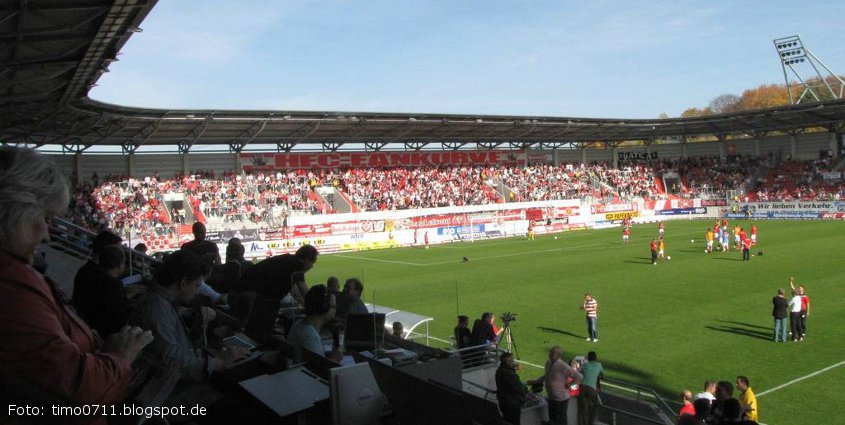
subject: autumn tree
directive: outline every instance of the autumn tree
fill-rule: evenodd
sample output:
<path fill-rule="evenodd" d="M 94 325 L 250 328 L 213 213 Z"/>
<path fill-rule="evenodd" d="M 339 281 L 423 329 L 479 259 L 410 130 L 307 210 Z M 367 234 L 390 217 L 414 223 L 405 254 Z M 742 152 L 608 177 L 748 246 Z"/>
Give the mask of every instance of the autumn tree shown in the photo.
<path fill-rule="evenodd" d="M 712 113 L 718 114 L 734 112 L 738 110 L 737 107 L 740 101 L 740 97 L 733 94 L 722 94 L 711 100 L 708 109 L 712 111 Z"/>
<path fill-rule="evenodd" d="M 680 116 L 683 118 L 692 117 L 698 117 L 710 115 L 714 113 L 708 108 L 703 108 L 701 109 L 694 107 L 689 108 L 682 112 Z"/>
<path fill-rule="evenodd" d="M 764 84 L 752 89 L 745 90 L 740 98 L 737 106 L 739 110 L 743 111 L 775 107 L 789 104 L 789 99 L 787 90 L 784 85 L 776 84 Z"/>
<path fill-rule="evenodd" d="M 816 98 L 807 92 L 801 99 L 802 94 L 806 90 L 804 86 L 793 81 L 788 88 L 783 84 L 763 84 L 755 88 L 744 90 L 741 96 L 730 94 L 723 94 L 711 100 L 708 106 L 704 108 L 690 107 L 681 113 L 680 117 L 697 117 L 723 113 L 738 112 L 777 107 L 789 104 L 789 89 L 795 102 L 800 98 L 802 103 L 815 102 Z M 805 81 L 809 85 L 820 101 L 826 101 L 845 96 L 845 85 L 840 81 L 845 81 L 845 77 L 841 76 L 838 78 L 830 74 L 825 80 L 831 88 L 829 89 L 820 78 L 816 77 Z"/>

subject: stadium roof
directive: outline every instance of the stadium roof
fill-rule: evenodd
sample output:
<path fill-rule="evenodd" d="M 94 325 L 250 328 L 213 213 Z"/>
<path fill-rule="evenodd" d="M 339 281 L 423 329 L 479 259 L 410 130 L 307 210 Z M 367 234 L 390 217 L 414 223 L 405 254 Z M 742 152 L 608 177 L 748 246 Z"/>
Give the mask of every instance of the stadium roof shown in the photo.
<path fill-rule="evenodd" d="M 749 135 L 757 138 L 774 131 L 795 132 L 812 127 L 824 127 L 834 132 L 845 128 L 845 100 L 787 106 L 756 111 L 691 118 L 653 119 L 605 119 L 562 117 L 422 114 L 393 113 L 143 109 L 107 104 L 88 98 L 88 93 L 112 62 L 117 61 L 122 47 L 133 33 L 140 32 L 140 24 L 156 4 L 155 0 L 0 0 L 0 142 L 40 146 L 59 146 L 66 152 L 82 152 L 94 147 L 117 146 L 130 153 L 142 147 L 158 147 L 185 152 L 198 145 L 213 145 L 228 151 L 309 149 L 314 150 L 377 149 L 465 149 L 507 147 L 580 148 L 597 141 L 615 142 L 710 135 Z"/>

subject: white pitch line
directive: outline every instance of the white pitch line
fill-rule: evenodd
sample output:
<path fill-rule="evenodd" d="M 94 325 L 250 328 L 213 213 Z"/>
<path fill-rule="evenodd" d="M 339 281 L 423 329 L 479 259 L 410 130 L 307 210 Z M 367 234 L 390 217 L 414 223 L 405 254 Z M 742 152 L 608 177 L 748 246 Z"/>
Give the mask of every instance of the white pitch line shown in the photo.
<path fill-rule="evenodd" d="M 587 245 L 574 247 L 572 246 L 568 246 L 543 250 L 532 251 L 513 253 L 484 257 L 472 257 L 471 260 L 474 261 L 490 260 L 510 257 L 530 255 L 542 253 L 557 252 L 572 250 L 590 249 L 597 248 L 607 248 L 607 245 L 603 244 L 599 245 Z M 424 264 L 423 266 L 435 266 L 463 262 L 462 260 L 451 260 L 449 261 L 443 261 Z"/>
<path fill-rule="evenodd" d="M 350 259 L 370 261 L 377 262 L 395 264 L 414 266 L 427 266 L 431 264 L 424 264 L 408 262 L 394 260 L 376 259 L 372 258 L 351 256 L 339 254 L 335 254 L 332 256 L 337 257 Z"/>
<path fill-rule="evenodd" d="M 335 254 L 332 256 L 344 258 L 394 264 L 424 267 L 435 266 L 464 262 L 461 260 L 454 260 L 426 263 L 417 263 L 394 260 L 379 259 L 363 257 L 359 257 L 340 254 Z M 590 246 L 579 246 L 575 247 L 571 246 L 555 248 L 544 250 L 533 251 L 505 254 L 494 256 L 472 258 L 475 260 L 486 260 L 504 258 L 508 257 L 529 255 L 541 253 L 555 252 L 568 250 L 606 247 L 606 245 L 592 245 Z"/>
<path fill-rule="evenodd" d="M 518 363 L 523 364 L 537 368 L 542 369 L 544 369 L 544 366 L 542 366 L 527 362 L 515 359 L 514 361 Z"/>
<path fill-rule="evenodd" d="M 432 336 L 429 335 L 428 338 L 433 339 L 433 340 L 445 343 L 452 344 L 452 341 L 439 338 Z"/>
<path fill-rule="evenodd" d="M 606 244 L 596 244 L 592 245 L 579 245 L 575 246 L 569 245 L 561 247 L 543 250 L 521 252 L 484 257 L 470 258 L 475 261 L 491 260 L 510 257 L 530 255 L 542 253 L 557 252 L 572 250 L 584 250 L 600 248 L 611 248 L 611 246 Z M 368 261 L 392 264 L 406 265 L 410 266 L 425 267 L 437 266 L 463 262 L 462 260 L 454 260 L 426 263 L 419 263 L 391 260 L 352 256 L 340 254 L 335 254 L 332 256 L 350 259 L 358 259 Z M 690 232 L 676 234 L 676 236 L 693 234 Z"/>
<path fill-rule="evenodd" d="M 804 376 L 797 378 L 786 383 L 773 388 L 767 390 L 757 394 L 757 397 L 761 397 L 768 394 L 779 390 L 793 384 L 807 379 L 823 373 L 835 368 L 845 365 L 845 360 L 836 364 L 827 367 L 820 370 Z"/>

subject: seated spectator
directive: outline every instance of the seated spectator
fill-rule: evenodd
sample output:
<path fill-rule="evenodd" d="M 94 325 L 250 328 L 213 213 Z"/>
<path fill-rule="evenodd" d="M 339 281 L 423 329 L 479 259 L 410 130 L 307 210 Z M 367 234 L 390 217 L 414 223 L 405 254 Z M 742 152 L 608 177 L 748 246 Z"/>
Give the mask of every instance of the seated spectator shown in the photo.
<path fill-rule="evenodd" d="M 235 347 L 224 349 L 218 358 L 198 353 L 189 336 L 189 330 L 185 327 L 183 318 L 177 307 L 189 304 L 198 292 L 204 275 L 207 271 L 207 266 L 204 260 L 191 251 L 180 250 L 168 257 L 159 267 L 156 273 L 154 284 L 145 298 L 134 307 L 130 315 L 130 323 L 137 324 L 151 329 L 157 340 L 148 348 L 148 354 L 157 361 L 181 374 L 181 380 L 165 404 L 170 405 L 191 405 L 198 404 L 207 406 L 220 399 L 220 395 L 207 386 L 210 375 L 227 367 L 243 356 L 245 352 Z M 207 326 L 214 316 L 213 310 L 203 307 L 203 326 Z"/>
<path fill-rule="evenodd" d="M 73 302 L 79 314 L 102 336 L 107 336 L 116 332 L 126 325 L 129 309 L 129 297 L 144 291 L 134 288 L 146 288 L 139 285 L 132 285 L 127 288 L 119 278 L 125 271 L 125 261 L 124 250 L 122 246 L 112 244 L 99 249 L 99 264 L 97 269 L 85 280 L 79 282 L 74 288 L 74 295 Z"/>
<path fill-rule="evenodd" d="M 469 318 L 464 315 L 458 316 L 458 321 L 457 325 L 454 329 L 454 336 L 456 343 L 456 349 L 462 349 L 470 346 L 470 342 L 471 332 L 469 328 Z"/>
<path fill-rule="evenodd" d="M 103 346 L 88 326 L 74 311 L 65 295 L 51 279 L 43 276 L 30 266 L 35 250 L 42 241 L 48 239 L 48 218 L 64 211 L 69 201 L 69 185 L 61 170 L 33 149 L 0 146 L 0 267 L 0 289 L 5 303 L 0 314 L 0 375 L 26 383 L 47 393 L 60 397 L 67 403 L 103 405 L 107 406 L 124 401 L 130 393 L 131 365 L 140 352 L 152 339 L 151 334 L 138 328 L 125 327 L 110 337 Z M 92 423 L 105 424 L 105 418 L 92 418 Z M 5 382 L 0 387 L 0 392 L 5 392 L 6 386 Z"/>
<path fill-rule="evenodd" d="M 77 292 L 79 288 L 84 287 L 84 282 L 94 279 L 99 275 L 103 273 L 103 271 L 99 264 L 99 255 L 101 250 L 105 247 L 111 245 L 120 245 L 123 239 L 111 231 L 105 230 L 98 233 L 93 239 L 91 245 L 91 256 L 87 262 L 78 270 L 74 278 L 74 288 L 73 299 L 77 299 Z"/>
<path fill-rule="evenodd" d="M 363 284 L 358 278 L 348 278 L 344 285 L 343 291 L 337 304 L 337 312 L 336 316 L 341 320 L 345 322 L 347 314 L 365 314 L 369 312 L 366 307 L 361 298 L 364 289 Z"/>
<path fill-rule="evenodd" d="M 236 238 L 232 237 L 228 242 L 226 250 L 226 257 L 225 259 L 226 263 L 236 262 L 242 265 L 252 265 L 252 263 L 248 261 L 244 258 L 245 254 L 245 248 L 241 242 L 240 238 Z"/>
<path fill-rule="evenodd" d="M 305 318 L 301 319 L 293 325 L 287 337 L 287 341 L 294 347 L 294 362 L 301 362 L 303 357 L 303 350 L 308 350 L 312 352 L 329 358 L 338 362 L 343 356 L 336 344 L 327 356 L 323 348 L 320 330 L 324 325 L 328 324 L 335 315 L 336 301 L 333 295 L 329 294 L 325 285 L 320 284 L 312 287 L 305 295 Z"/>
<path fill-rule="evenodd" d="M 245 247 L 239 243 L 233 243 L 231 239 L 226 248 L 226 262 L 222 267 L 221 279 L 223 281 L 218 283 L 222 291 L 227 292 L 240 287 L 242 277 L 246 269 L 253 265 L 252 263 L 244 259 Z"/>
<path fill-rule="evenodd" d="M 402 323 L 397 321 L 392 324 L 392 331 L 393 329 L 392 335 L 396 337 L 404 339 L 405 337 L 404 327 L 403 327 Z"/>
<path fill-rule="evenodd" d="M 184 249 L 192 251 L 201 257 L 209 261 L 213 261 L 216 266 L 220 266 L 222 263 L 219 252 L 219 249 L 215 243 L 205 240 L 206 234 L 206 225 L 198 221 L 192 225 L 192 232 L 195 239 L 182 245 L 182 249 Z"/>
<path fill-rule="evenodd" d="M 334 276 L 330 276 L 327 280 L 326 284 L 327 288 L 328 291 L 332 294 L 339 296 L 339 280 L 338 278 Z"/>
<path fill-rule="evenodd" d="M 493 314 L 489 312 L 485 312 L 480 319 L 478 319 L 474 322 L 470 338 L 470 346 L 477 346 L 492 343 L 496 343 L 498 336 L 493 328 L 492 322 Z"/>
<path fill-rule="evenodd" d="M 139 253 L 146 255 L 148 248 L 146 244 L 142 243 L 137 243 L 132 249 Z"/>

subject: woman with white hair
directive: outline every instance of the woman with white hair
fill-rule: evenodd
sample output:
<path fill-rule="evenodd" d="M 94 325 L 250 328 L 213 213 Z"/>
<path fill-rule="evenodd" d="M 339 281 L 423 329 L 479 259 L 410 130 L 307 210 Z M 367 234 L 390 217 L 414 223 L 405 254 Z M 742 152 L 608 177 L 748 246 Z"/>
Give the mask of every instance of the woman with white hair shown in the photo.
<path fill-rule="evenodd" d="M 132 363 L 142 348 L 152 340 L 151 334 L 136 327 L 124 327 L 103 344 L 84 321 L 69 307 L 68 299 L 53 281 L 40 275 L 30 264 L 36 249 L 42 241 L 48 240 L 48 222 L 52 216 L 63 212 L 68 205 L 70 193 L 67 180 L 60 170 L 32 148 L 0 147 L 0 295 L 4 301 L 0 313 L 0 373 L 8 379 L 27 383 L 52 395 L 76 404 L 112 405 L 122 401 L 129 395 Z M 103 416 L 92 421 L 105 423 Z"/>

